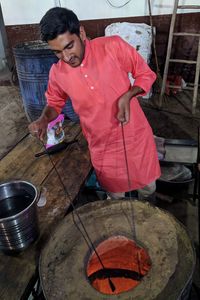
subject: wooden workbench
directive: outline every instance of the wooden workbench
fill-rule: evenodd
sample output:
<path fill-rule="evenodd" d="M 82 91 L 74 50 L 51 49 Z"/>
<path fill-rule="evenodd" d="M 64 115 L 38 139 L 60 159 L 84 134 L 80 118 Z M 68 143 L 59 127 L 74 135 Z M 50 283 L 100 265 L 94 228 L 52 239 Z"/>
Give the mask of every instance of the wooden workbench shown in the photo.
<path fill-rule="evenodd" d="M 39 190 L 41 187 L 46 188 L 46 195 L 47 201 L 46 205 L 42 207 L 38 207 L 38 215 L 39 219 L 40 235 L 39 239 L 26 250 L 15 256 L 10 256 L 0 253 L 0 300 L 20 300 L 26 288 L 31 279 L 34 275 L 38 262 L 41 248 L 44 246 L 45 242 L 49 237 L 52 231 L 64 216 L 66 211 L 69 206 L 69 199 L 65 194 L 54 169 L 53 168 L 48 156 L 43 156 L 39 158 L 35 158 L 34 154 L 44 150 L 40 142 L 35 138 L 28 134 L 0 161 L 0 182 L 4 182 L 10 180 L 17 179 L 29 181 L 35 185 Z M 76 138 L 78 139 L 78 143 L 73 144 L 61 152 L 51 156 L 61 176 L 66 188 L 73 200 L 87 176 L 91 168 L 91 166 L 87 144 L 81 132 L 80 126 L 69 121 L 65 129 L 66 136 L 66 140 L 70 141 Z"/>

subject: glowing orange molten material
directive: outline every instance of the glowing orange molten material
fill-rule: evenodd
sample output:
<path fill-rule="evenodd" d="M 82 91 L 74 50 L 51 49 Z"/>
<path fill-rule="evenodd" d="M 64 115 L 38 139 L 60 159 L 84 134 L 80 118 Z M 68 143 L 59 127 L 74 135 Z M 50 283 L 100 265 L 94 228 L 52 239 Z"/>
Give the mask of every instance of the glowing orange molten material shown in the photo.
<path fill-rule="evenodd" d="M 93 275 L 92 285 L 95 289 L 102 293 L 107 294 L 118 294 L 129 290 L 136 287 L 142 279 L 142 277 L 146 275 L 151 267 L 151 263 L 150 258 L 147 252 L 144 248 L 139 247 L 134 241 L 127 238 L 123 236 L 116 236 L 110 238 L 103 242 L 99 244 L 97 248 L 96 247 L 97 252 L 100 257 L 105 269 L 111 270 L 110 275 L 104 278 L 102 278 L 106 276 L 99 276 L 101 278 L 97 278 L 99 273 L 105 271 L 99 261 L 94 251 L 90 258 L 87 267 L 87 273 L 89 280 Z M 118 273 L 125 269 L 126 275 L 127 273 L 135 275 L 124 276 L 125 273 L 118 277 Z M 108 278 L 110 278 L 115 287 L 115 291 L 112 291 Z M 113 275 L 113 274 L 117 268 L 118 272 L 117 274 Z M 95 277 L 94 274 L 97 274 Z M 131 277 L 133 278 L 126 278 Z"/>

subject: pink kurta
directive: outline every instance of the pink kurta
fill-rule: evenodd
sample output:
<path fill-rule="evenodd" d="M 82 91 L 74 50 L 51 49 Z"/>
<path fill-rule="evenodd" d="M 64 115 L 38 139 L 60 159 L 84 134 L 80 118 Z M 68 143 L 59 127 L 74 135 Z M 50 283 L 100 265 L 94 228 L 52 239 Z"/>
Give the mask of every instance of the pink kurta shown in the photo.
<path fill-rule="evenodd" d="M 84 59 L 79 67 L 73 68 L 61 60 L 51 68 L 48 89 L 46 94 L 48 105 L 55 108 L 59 114 L 68 96 L 71 98 L 75 110 L 79 115 L 83 132 L 88 142 L 92 163 L 94 167 L 99 181 L 102 187 L 111 192 L 123 192 L 129 190 L 124 152 L 122 136 L 122 129 L 116 117 L 118 109 L 117 104 L 119 97 L 129 90 L 130 86 L 128 75 L 130 71 L 135 79 L 134 85 L 141 87 L 147 93 L 155 79 L 155 75 L 134 48 L 125 42 L 118 36 L 97 38 L 91 41 L 86 40 L 86 46 Z M 151 129 L 145 116 L 136 98 L 133 98 L 130 103 L 131 108 L 130 119 L 129 123 L 124 126 L 129 170 L 132 190 L 141 188 L 155 180 L 160 176 L 160 169 L 155 145 Z"/>

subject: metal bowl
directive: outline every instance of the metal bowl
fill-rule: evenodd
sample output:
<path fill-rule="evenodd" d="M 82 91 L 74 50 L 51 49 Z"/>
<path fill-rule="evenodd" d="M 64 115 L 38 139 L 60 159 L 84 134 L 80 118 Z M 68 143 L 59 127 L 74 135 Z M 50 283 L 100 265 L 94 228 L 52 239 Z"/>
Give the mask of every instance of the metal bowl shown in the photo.
<path fill-rule="evenodd" d="M 174 181 L 176 180 L 168 180 L 159 178 L 156 182 L 156 190 L 157 192 L 173 196 L 179 196 L 187 194 L 190 190 L 194 182 L 194 172 L 193 165 L 189 164 L 186 164 L 187 168 L 190 169 L 192 176 L 190 179 L 184 180 Z M 173 167 L 175 163 L 171 162 L 160 162 L 161 166 L 171 166 Z"/>
<path fill-rule="evenodd" d="M 0 185 L 0 250 L 1 250 L 7 253 L 18 252 L 28 247 L 37 237 L 39 233 L 38 224 L 37 212 L 37 208 L 36 201 L 38 197 L 38 193 L 36 187 L 29 182 L 17 180 L 18 181 L 11 181 Z"/>

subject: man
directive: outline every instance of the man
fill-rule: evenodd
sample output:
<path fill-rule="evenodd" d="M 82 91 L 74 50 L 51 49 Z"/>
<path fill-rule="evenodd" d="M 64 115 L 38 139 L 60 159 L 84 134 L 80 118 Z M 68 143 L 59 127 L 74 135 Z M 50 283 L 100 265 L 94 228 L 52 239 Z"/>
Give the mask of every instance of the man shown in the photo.
<path fill-rule="evenodd" d="M 142 197 L 147 197 L 155 191 L 155 181 L 160 175 L 160 169 L 155 145 L 151 129 L 135 96 L 146 94 L 155 80 L 155 75 L 134 48 L 117 36 L 109 37 L 101 37 L 90 41 L 86 38 L 86 34 L 77 17 L 72 11 L 64 8 L 54 7 L 45 14 L 40 23 L 42 39 L 47 42 L 56 55 L 60 59 L 58 63 L 53 65 L 50 71 L 48 87 L 46 94 L 47 104 L 40 118 L 29 126 L 31 133 L 37 132 L 38 138 L 43 139 L 46 133 L 47 126 L 50 121 L 56 118 L 61 111 L 68 96 L 72 99 L 74 109 L 79 114 L 81 126 L 88 143 L 92 163 L 101 186 L 115 199 L 122 198 L 126 191 L 137 189 Z M 136 80 L 131 87 L 128 76 L 129 71 Z M 126 162 L 125 152 L 127 156 Z M 125 143 L 126 152 L 124 148 Z"/>

